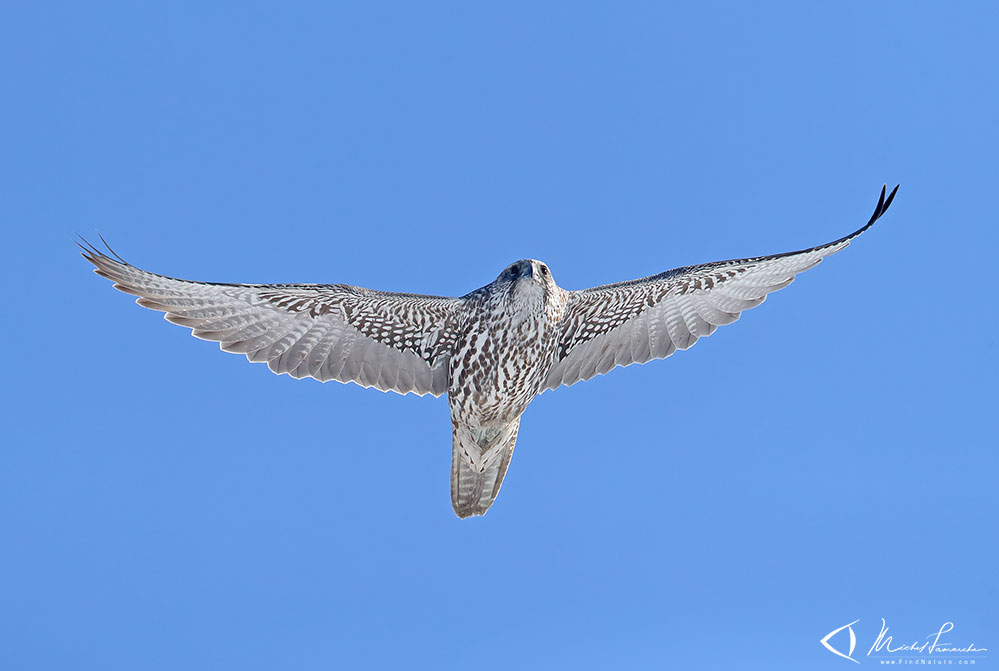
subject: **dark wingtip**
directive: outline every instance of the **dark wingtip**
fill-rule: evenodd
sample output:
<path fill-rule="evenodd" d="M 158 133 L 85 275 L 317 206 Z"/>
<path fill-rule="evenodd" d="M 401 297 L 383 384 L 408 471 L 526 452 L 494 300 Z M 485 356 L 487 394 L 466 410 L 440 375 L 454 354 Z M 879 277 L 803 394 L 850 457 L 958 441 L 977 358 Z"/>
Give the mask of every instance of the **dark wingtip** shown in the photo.
<path fill-rule="evenodd" d="M 99 232 L 96 233 L 109 252 L 120 262 L 124 264 L 128 265 L 128 263 L 114 251 Z"/>
<path fill-rule="evenodd" d="M 882 214 L 886 193 L 886 185 L 883 185 L 879 198 L 879 200 L 874 211 L 867 224 L 868 227 L 873 224 Z"/>
<path fill-rule="evenodd" d="M 882 210 L 882 214 L 887 210 L 895 196 L 901 184 L 897 184 L 888 196 L 885 202 Z"/>
<path fill-rule="evenodd" d="M 103 258 L 112 259 L 105 252 L 101 250 L 81 235 L 77 234 L 77 240 L 74 240 L 75 244 L 83 250 L 83 257 L 95 264 L 97 259 Z M 125 260 L 114 251 L 99 232 L 97 234 L 107 250 L 114 259 L 123 264 L 130 265 Z"/>
<path fill-rule="evenodd" d="M 74 240 L 74 243 L 83 250 L 81 255 L 89 261 L 93 263 L 95 259 L 102 256 L 101 252 L 91 243 L 80 235 L 77 233 L 77 240 Z"/>
<path fill-rule="evenodd" d="M 887 210 L 894 198 L 900 185 L 897 185 L 886 198 L 887 189 L 887 185 L 884 184 L 881 191 L 878 203 L 875 210 L 866 226 L 864 228 L 866 229 L 875 223 Z"/>

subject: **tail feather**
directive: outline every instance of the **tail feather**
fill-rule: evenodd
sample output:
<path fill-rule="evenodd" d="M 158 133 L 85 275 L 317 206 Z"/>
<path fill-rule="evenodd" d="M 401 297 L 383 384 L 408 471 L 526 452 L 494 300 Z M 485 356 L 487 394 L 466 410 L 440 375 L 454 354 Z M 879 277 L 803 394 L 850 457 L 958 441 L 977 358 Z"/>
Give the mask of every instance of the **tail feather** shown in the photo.
<path fill-rule="evenodd" d="M 520 418 L 498 430 L 489 431 L 475 430 L 453 423 L 453 444 L 451 482 L 452 505 L 457 516 L 461 518 L 485 514 L 497 496 L 509 465 L 516 440 Z"/>

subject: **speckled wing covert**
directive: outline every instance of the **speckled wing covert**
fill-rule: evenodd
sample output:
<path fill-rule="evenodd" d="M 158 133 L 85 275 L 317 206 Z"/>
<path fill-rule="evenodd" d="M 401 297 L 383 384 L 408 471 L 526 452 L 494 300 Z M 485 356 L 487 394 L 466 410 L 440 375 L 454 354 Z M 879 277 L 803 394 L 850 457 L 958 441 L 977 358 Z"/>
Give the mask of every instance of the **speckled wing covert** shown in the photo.
<path fill-rule="evenodd" d="M 448 390 L 448 362 L 455 335 L 452 324 L 462 305 L 462 299 L 382 292 L 346 285 L 293 284 L 261 285 L 204 283 L 172 278 L 137 269 L 109 250 L 114 259 L 87 243 L 83 256 L 96 266 L 96 273 L 113 281 L 116 289 L 138 296 L 137 304 L 164 312 L 167 320 L 191 329 L 195 337 L 219 342 L 222 350 L 244 354 L 252 362 L 264 362 L 277 374 L 356 383 L 389 392 L 441 395 Z"/>
<path fill-rule="evenodd" d="M 556 362 L 546 381 L 546 390 L 572 384 L 606 373 L 615 367 L 665 358 L 677 350 L 686 350 L 700 338 L 712 334 L 718 326 L 735 322 L 742 311 L 760 305 L 768 294 L 789 285 L 796 275 L 817 265 L 822 259 L 847 247 L 851 240 L 870 228 L 890 205 L 897 191 L 898 185 L 888 196 L 883 186 L 878 205 L 868 223 L 857 231 L 831 243 L 809 249 L 770 256 L 724 261 L 679 268 L 645 278 L 573 292 L 561 323 Z"/>

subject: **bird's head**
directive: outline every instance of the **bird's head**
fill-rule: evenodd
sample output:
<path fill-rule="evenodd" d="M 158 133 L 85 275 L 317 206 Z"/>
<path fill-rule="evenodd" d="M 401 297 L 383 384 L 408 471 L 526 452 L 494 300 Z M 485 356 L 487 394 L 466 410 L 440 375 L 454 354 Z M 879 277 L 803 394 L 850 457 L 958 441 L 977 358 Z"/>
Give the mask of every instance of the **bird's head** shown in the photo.
<path fill-rule="evenodd" d="M 513 263 L 504 270 L 497 278 L 496 283 L 508 285 L 511 290 L 528 291 L 551 288 L 556 286 L 548 266 L 543 262 L 532 259 L 525 259 Z"/>
<path fill-rule="evenodd" d="M 517 303 L 532 303 L 537 302 L 546 303 L 551 296 L 559 290 L 547 265 L 540 261 L 532 259 L 524 259 L 511 264 L 498 276 L 493 285 L 506 290 L 508 296 Z"/>

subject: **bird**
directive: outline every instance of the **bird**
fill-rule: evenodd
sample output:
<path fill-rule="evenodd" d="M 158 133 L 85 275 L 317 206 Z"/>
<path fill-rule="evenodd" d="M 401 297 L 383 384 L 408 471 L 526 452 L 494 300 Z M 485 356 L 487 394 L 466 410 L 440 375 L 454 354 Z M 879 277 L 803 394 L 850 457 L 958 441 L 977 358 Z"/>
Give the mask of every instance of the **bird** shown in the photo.
<path fill-rule="evenodd" d="M 448 397 L 452 426 L 451 504 L 459 519 L 484 515 L 496 499 L 511 461 L 523 412 L 539 393 L 590 379 L 620 366 L 666 358 L 730 323 L 830 255 L 842 250 L 883 216 L 897 193 L 898 185 L 888 195 L 884 185 L 873 215 L 863 227 L 830 243 L 794 252 L 685 266 L 643 278 L 574 291 L 558 287 L 547 264 L 534 258 L 516 261 L 503 270 L 494 281 L 463 296 L 448 297 L 378 291 L 344 284 L 225 284 L 178 279 L 141 270 L 119 257 L 101 237 L 106 253 L 81 238 L 83 256 L 120 291 L 137 296 L 138 305 L 165 313 L 164 319 L 190 329 L 195 337 L 218 342 L 224 351 L 244 354 L 250 362 L 264 362 L 276 374 L 353 383 L 387 392 Z"/>

